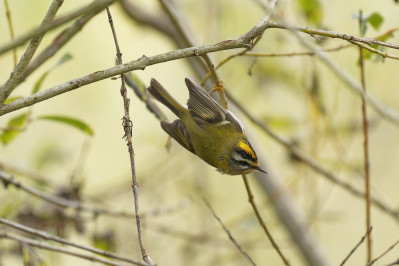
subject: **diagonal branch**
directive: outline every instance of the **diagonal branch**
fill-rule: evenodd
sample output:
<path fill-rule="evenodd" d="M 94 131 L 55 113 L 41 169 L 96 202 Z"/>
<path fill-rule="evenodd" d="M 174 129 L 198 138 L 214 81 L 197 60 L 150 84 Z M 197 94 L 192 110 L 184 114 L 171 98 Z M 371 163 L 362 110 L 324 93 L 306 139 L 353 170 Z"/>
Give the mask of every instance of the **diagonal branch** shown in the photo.
<path fill-rule="evenodd" d="M 248 46 L 241 38 L 236 40 L 229 40 L 214 44 L 187 48 L 177 50 L 149 57 L 143 55 L 140 59 L 93 73 L 76 79 L 71 80 L 48 89 L 39 92 L 33 95 L 20 99 L 14 101 L 6 105 L 0 107 L 0 116 L 7 113 L 33 105 L 37 103 L 67 92 L 98 81 L 135 70 L 142 70 L 149 66 L 170 61 L 189 57 L 200 56 L 209 53 L 224 50 L 240 48 L 244 48 Z"/>
<path fill-rule="evenodd" d="M 35 28 L 35 29 L 30 31 L 24 35 L 16 39 L 1 47 L 0 48 L 0 55 L 1 55 L 12 49 L 13 49 L 22 45 L 31 39 L 58 27 L 74 19 L 83 15 L 91 12 L 95 12 L 98 10 L 102 10 L 116 1 L 121 1 L 119 0 L 95 0 L 90 4 L 56 19 L 53 22 L 42 27 Z"/>
<path fill-rule="evenodd" d="M 21 243 L 28 244 L 26 245 L 37 247 L 39 248 L 57 252 L 66 254 L 81 258 L 89 261 L 102 263 L 106 265 L 119 266 L 124 266 L 124 264 L 123 264 L 106 259 L 99 257 L 95 257 L 84 254 L 71 251 L 61 247 L 57 247 L 53 245 L 46 244 L 33 239 L 28 238 L 15 235 L 13 235 L 6 233 L 1 233 L 0 235 L 0 239 L 5 238 L 3 239 L 8 239 L 17 241 Z M 135 265 L 139 265 L 141 264 L 137 264 Z"/>
<path fill-rule="evenodd" d="M 52 235 L 45 231 L 41 231 L 9 220 L 4 218 L 0 217 L 0 223 L 18 230 L 32 235 L 37 236 L 46 240 L 50 240 L 65 245 L 73 247 L 100 255 L 126 262 L 136 265 L 147 265 L 138 261 L 127 258 L 122 257 L 114 253 L 103 250 L 96 248 L 82 245 L 78 244 L 57 236 Z"/>
<path fill-rule="evenodd" d="M 39 46 L 43 37 L 46 32 L 43 32 L 31 40 L 27 48 L 21 58 L 15 69 L 11 74 L 5 85 L 1 88 L 0 93 L 0 104 L 4 103 L 4 102 L 18 84 L 26 68 L 30 62 L 35 53 Z M 44 28 L 49 25 L 50 25 L 54 18 L 57 12 L 63 3 L 64 0 L 53 0 L 39 28 L 40 29 Z"/>

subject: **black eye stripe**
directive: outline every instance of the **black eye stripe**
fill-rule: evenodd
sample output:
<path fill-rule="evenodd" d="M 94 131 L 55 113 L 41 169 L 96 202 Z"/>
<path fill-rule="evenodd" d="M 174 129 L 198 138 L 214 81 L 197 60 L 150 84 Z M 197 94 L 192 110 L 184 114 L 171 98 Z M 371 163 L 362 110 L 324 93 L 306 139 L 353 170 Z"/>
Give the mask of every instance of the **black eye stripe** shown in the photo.
<path fill-rule="evenodd" d="M 250 154 L 244 150 L 239 148 L 236 148 L 236 152 L 244 159 L 246 159 L 254 162 L 258 161 L 257 160 L 256 156 L 255 158 Z"/>
<path fill-rule="evenodd" d="M 251 164 L 245 161 L 238 161 L 238 162 L 241 166 L 250 167 L 251 167 Z"/>

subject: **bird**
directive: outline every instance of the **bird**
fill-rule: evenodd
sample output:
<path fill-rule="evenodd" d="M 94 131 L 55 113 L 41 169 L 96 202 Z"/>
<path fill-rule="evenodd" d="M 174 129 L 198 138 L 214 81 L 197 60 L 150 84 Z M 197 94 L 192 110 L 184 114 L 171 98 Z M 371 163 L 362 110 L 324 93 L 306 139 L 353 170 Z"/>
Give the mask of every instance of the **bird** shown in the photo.
<path fill-rule="evenodd" d="M 223 174 L 236 175 L 248 174 L 255 170 L 265 173 L 268 173 L 260 167 L 257 156 L 247 137 L 242 123 L 234 113 L 221 107 L 204 89 L 193 77 L 185 78 L 185 83 L 189 92 L 189 96 L 186 107 L 181 104 L 154 78 L 151 79 L 150 85 L 147 89 L 148 94 L 171 110 L 178 118 L 171 123 L 164 121 L 160 122 L 162 129 L 182 146 L 216 169 Z"/>

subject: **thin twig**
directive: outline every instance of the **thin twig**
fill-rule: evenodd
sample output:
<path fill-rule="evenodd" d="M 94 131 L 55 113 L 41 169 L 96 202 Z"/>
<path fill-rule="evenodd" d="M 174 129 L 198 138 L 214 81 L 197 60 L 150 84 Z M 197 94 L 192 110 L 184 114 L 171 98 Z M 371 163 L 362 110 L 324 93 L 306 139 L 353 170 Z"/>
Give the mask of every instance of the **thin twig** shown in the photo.
<path fill-rule="evenodd" d="M 261 226 L 265 232 L 271 243 L 273 247 L 283 261 L 285 265 L 290 265 L 290 264 L 278 246 L 270 232 L 266 225 L 265 221 L 261 215 L 259 210 L 254 200 L 254 196 L 250 187 L 247 176 L 245 174 L 243 175 L 242 175 L 245 186 L 247 191 L 248 197 L 248 199 L 254 211 Z"/>
<path fill-rule="evenodd" d="M 141 223 L 139 211 L 138 188 L 137 180 L 136 176 L 134 156 L 134 150 L 132 142 L 132 129 L 133 125 L 130 116 L 129 112 L 130 100 L 127 96 L 127 93 L 124 74 L 122 72 L 121 77 L 121 87 L 120 92 L 123 98 L 124 112 L 123 121 L 124 137 L 127 143 L 130 161 L 132 176 L 132 187 L 134 199 L 135 212 L 136 216 L 136 222 L 138 234 L 138 239 L 143 259 L 147 263 L 151 265 L 154 264 L 147 252 L 143 244 L 141 228 Z M 111 14 L 108 7 L 106 8 L 109 22 L 112 32 L 113 37 L 115 44 L 117 61 L 118 65 L 122 65 L 122 55 L 119 46 Z"/>
<path fill-rule="evenodd" d="M 190 57 L 196 57 L 208 53 L 224 50 L 240 48 L 246 47 L 247 45 L 243 40 L 239 39 L 238 40 L 213 44 L 180 49 L 149 57 L 144 55 L 140 58 L 134 61 L 92 73 L 88 75 L 68 81 L 53 87 L 14 101 L 2 106 L 0 104 L 0 116 L 7 113 L 23 108 L 27 107 L 51 98 L 95 82 L 119 75 L 135 70 L 144 69 L 148 66 L 174 60 Z"/>
<path fill-rule="evenodd" d="M 372 227 L 370 227 L 367 231 L 366 233 L 361 239 L 350 252 L 345 258 L 340 265 L 341 266 L 343 266 L 347 261 L 353 254 L 364 241 L 369 234 L 370 236 L 371 230 L 372 232 Z"/>
<path fill-rule="evenodd" d="M 345 40 L 351 43 L 356 42 L 364 43 L 369 45 L 374 44 L 394 49 L 399 49 L 399 45 L 380 41 L 375 38 L 366 38 L 350 35 L 343 33 L 339 33 L 332 31 L 323 30 L 310 28 L 305 26 L 296 26 L 290 25 L 286 23 L 274 22 L 269 22 L 268 27 L 273 28 L 288 29 L 288 30 L 306 33 L 310 35 L 316 35 Z"/>
<path fill-rule="evenodd" d="M 346 83 L 348 88 L 353 92 L 360 96 L 364 97 L 369 105 L 379 114 L 384 118 L 392 122 L 397 126 L 399 126 L 399 115 L 398 111 L 393 109 L 379 100 L 379 99 L 374 97 L 369 93 L 365 94 L 362 87 L 360 83 L 347 73 L 325 53 L 324 53 L 317 47 L 307 39 L 300 35 L 296 31 L 296 25 L 291 28 L 292 33 L 295 35 L 301 44 L 313 52 L 337 77 Z M 356 38 L 352 36 L 353 38 L 352 42 L 361 40 L 365 41 L 365 38 L 356 37 Z"/>
<path fill-rule="evenodd" d="M 56 36 L 48 47 L 44 49 L 41 53 L 36 56 L 25 70 L 21 79 L 21 82 L 27 78 L 31 74 L 46 61 L 56 54 L 59 50 L 75 36 L 85 25 L 88 22 L 95 16 L 102 11 L 102 9 L 98 9 L 93 12 L 87 14 L 76 20 L 71 26 L 60 33 Z"/>
<path fill-rule="evenodd" d="M 85 254 L 79 253 L 72 251 L 59 247 L 40 242 L 36 240 L 6 233 L 0 233 L 0 239 L 2 238 L 14 240 L 27 245 L 37 247 L 43 249 L 49 250 L 70 255 L 77 257 L 94 262 L 98 262 L 101 263 L 108 265 L 117 266 L 124 266 L 125 264 L 114 262 L 110 260 L 99 257 L 90 256 Z"/>
<path fill-rule="evenodd" d="M 257 56 L 261 57 L 265 56 L 265 57 L 288 56 L 298 56 L 307 55 L 312 56 L 316 54 L 314 51 L 306 52 L 302 52 L 280 53 L 254 53 L 249 52 L 248 53 L 249 49 L 245 49 L 229 56 L 224 59 L 217 64 L 216 69 L 218 69 L 226 63 L 232 59 L 239 56 Z M 367 49 L 371 52 L 376 53 L 384 57 L 395 59 L 399 59 L 399 57 L 380 51 L 371 47 L 360 42 L 351 42 L 361 47 Z M 345 45 L 341 45 L 335 48 L 320 49 L 320 51 L 326 52 L 337 51 L 351 46 L 351 44 L 347 44 Z M 399 30 L 399 28 L 395 28 L 390 30 L 375 37 L 374 39 L 378 39 L 379 37 L 384 36 L 390 34 Z M 206 80 L 210 77 L 210 73 L 208 73 L 201 82 L 201 84 L 204 84 Z M 254 45 L 259 39 L 259 38 L 255 40 Z"/>
<path fill-rule="evenodd" d="M 69 81 L 27 97 L 16 100 L 6 105 L 0 107 L 0 116 L 7 113 L 36 104 L 37 103 L 78 88 L 98 81 L 138 69 L 144 69 L 148 66 L 173 60 L 190 57 L 199 56 L 207 53 L 230 49 L 245 48 L 249 46 L 243 38 L 238 38 L 240 39 L 221 42 L 216 44 L 185 48 L 150 57 L 142 56 L 140 59 L 101 71 L 98 71 L 88 75 L 75 79 Z M 342 80 L 346 82 L 353 91 L 361 95 L 363 92 L 360 84 L 346 73 L 342 71 L 338 65 L 322 54 L 312 44 L 306 43 L 316 55 L 331 68 L 333 72 L 337 74 Z M 399 127 L 399 112 L 383 103 L 369 93 L 364 96 L 368 102 L 381 116 L 394 124 Z"/>
<path fill-rule="evenodd" d="M 11 40 L 14 40 L 14 31 L 12 22 L 11 13 L 8 4 L 8 0 L 4 0 L 5 9 L 6 13 L 7 20 L 9 28 Z M 15 47 L 13 50 L 13 55 L 14 69 L 17 65 L 17 52 Z"/>
<path fill-rule="evenodd" d="M 379 256 L 376 258 L 372 260 L 369 263 L 368 262 L 366 266 L 370 266 L 372 265 L 384 256 L 389 252 L 395 247 L 399 244 L 399 240 L 398 240 L 385 251 Z M 399 264 L 399 260 L 397 260 L 397 261 L 386 266 L 397 265 Z"/>
<path fill-rule="evenodd" d="M 311 265 L 330 265 L 320 245 L 311 232 L 306 229 L 307 227 L 301 214 L 296 209 L 294 201 L 284 189 L 280 181 L 281 180 L 276 173 L 270 175 L 265 179 L 263 174 L 260 178 L 255 171 L 255 176 L 264 191 L 273 197 L 274 201 L 273 207 L 290 235 L 298 246 L 306 261 Z M 181 40 L 182 38 L 171 31 L 167 31 L 164 29 L 173 29 L 170 22 L 163 20 L 164 24 L 160 28 L 159 19 L 163 13 L 159 14 L 154 14 L 146 12 L 139 6 L 130 1 L 123 4 L 128 14 L 135 20 L 139 20 L 141 24 L 148 25 L 154 28 L 170 38 L 178 48 L 184 47 Z M 207 68 L 202 64 L 198 64 L 199 60 L 189 60 L 190 65 L 198 77 L 203 77 L 207 72 Z M 260 163 L 262 165 L 267 165 L 267 160 L 262 156 Z M 257 37 L 254 41 L 254 45 L 261 39 Z M 278 198 L 272 196 L 278 194 Z M 240 48 L 250 48 L 248 46 Z"/>
<path fill-rule="evenodd" d="M 273 53 L 267 53 L 249 52 L 243 53 L 242 56 L 259 57 L 285 57 L 304 56 L 311 56 L 315 55 L 315 53 L 310 51 L 311 52 L 287 52 L 277 53 L 279 52 Z M 323 49 L 324 52 L 332 52 L 339 51 L 345 48 L 351 47 L 351 45 L 350 44 L 346 44 L 344 45 L 340 45 L 336 47 L 328 48 Z M 216 68 L 220 67 L 218 64 Z"/>
<path fill-rule="evenodd" d="M 224 231 L 225 231 L 229 238 L 236 247 L 245 258 L 249 260 L 249 261 L 252 265 L 256 265 L 249 255 L 248 254 L 239 244 L 234 238 L 231 233 L 224 224 L 222 220 L 218 217 L 211 205 L 209 201 L 208 201 L 206 197 L 203 197 L 203 200 L 205 204 L 212 213 L 214 217 L 219 223 L 222 227 Z"/>
<path fill-rule="evenodd" d="M 359 51 L 360 71 L 361 83 L 364 93 L 362 96 L 362 115 L 363 129 L 364 141 L 363 145 L 364 163 L 365 185 L 365 190 L 366 212 L 366 227 L 367 229 L 371 228 L 371 215 L 370 192 L 370 169 L 369 156 L 368 133 L 368 127 L 367 108 L 365 98 L 364 96 L 367 92 L 366 88 L 364 59 L 363 58 L 363 49 L 359 47 Z M 367 235 L 367 262 L 370 262 L 372 258 L 372 238 L 371 233 Z M 362 31 L 364 20 L 363 22 L 363 17 L 361 10 L 359 13 L 359 23 L 360 33 L 362 36 Z"/>
<path fill-rule="evenodd" d="M 99 208 L 83 204 L 79 201 L 71 200 L 64 198 L 52 195 L 47 194 L 34 188 L 21 183 L 16 180 L 11 176 L 7 174 L 0 170 L 0 180 L 6 188 L 10 185 L 12 185 L 18 189 L 24 191 L 33 196 L 52 204 L 62 208 L 69 208 L 77 211 L 78 212 L 86 212 L 96 216 L 101 215 L 109 216 L 113 217 L 130 218 L 134 218 L 137 216 L 133 213 L 129 213 L 124 211 L 112 210 L 103 208 Z M 169 214 L 177 211 L 188 205 L 190 201 L 188 200 L 183 200 L 174 206 L 155 209 L 140 214 L 142 218 L 156 216 L 165 214 Z"/>
<path fill-rule="evenodd" d="M 5 45 L 0 47 L 0 55 L 5 53 L 10 50 L 20 46 L 27 42 L 29 40 L 58 27 L 80 16 L 91 12 L 95 12 L 99 9 L 102 10 L 106 8 L 104 7 L 111 5 L 113 2 L 121 0 L 96 0 L 91 3 L 81 8 L 71 12 L 63 16 L 56 19 L 50 24 L 43 27 L 38 27 L 28 32 L 24 35 L 19 37 Z"/>
<path fill-rule="evenodd" d="M 82 245 L 75 243 L 57 236 L 49 234 L 48 232 L 35 229 L 9 220 L 4 218 L 0 217 L 0 223 L 13 228 L 35 236 L 40 237 L 44 239 L 54 241 L 66 245 L 87 251 L 100 255 L 115 259 L 130 263 L 136 265 L 147 265 L 136 260 L 133 260 L 128 258 L 122 257 L 117 254 L 96 248 Z"/>
<path fill-rule="evenodd" d="M 46 32 L 44 32 L 31 40 L 28 46 L 14 70 L 11 74 L 9 78 L 1 89 L 0 92 L 0 104 L 3 104 L 4 102 L 14 89 L 17 85 L 23 74 L 23 73 L 30 62 L 35 53 L 39 46 L 43 37 Z M 57 12 L 63 3 L 63 0 L 53 0 L 39 28 L 43 28 L 51 24 Z"/>

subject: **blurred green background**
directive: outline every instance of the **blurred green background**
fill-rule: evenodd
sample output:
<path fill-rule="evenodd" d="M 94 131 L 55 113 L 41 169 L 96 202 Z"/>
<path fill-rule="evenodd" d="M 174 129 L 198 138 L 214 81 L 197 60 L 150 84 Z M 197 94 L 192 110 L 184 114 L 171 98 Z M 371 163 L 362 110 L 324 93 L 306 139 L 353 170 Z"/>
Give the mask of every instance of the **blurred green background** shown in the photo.
<path fill-rule="evenodd" d="M 246 265 L 246 261 L 229 240 L 201 199 L 205 196 L 237 240 L 258 265 L 283 265 L 257 222 L 249 203 L 241 176 L 222 175 L 172 141 L 170 151 L 164 148 L 168 137 L 159 126 L 159 122 L 129 89 L 136 169 L 139 186 L 140 211 L 144 213 L 176 206 L 172 212 L 143 218 L 144 243 L 152 259 L 160 265 Z M 121 121 L 123 110 L 119 79 L 107 79 L 58 96 L 33 106 L 32 121 L 18 137 L 8 144 L 0 146 L 0 161 L 3 166 L 29 169 L 46 177 L 46 185 L 33 181 L 31 177 L 15 174 L 17 180 L 51 194 L 70 188 L 72 183 L 79 188 L 80 199 L 87 204 L 133 213 L 134 209 L 131 185 L 130 164 Z M 277 134 L 298 144 L 301 149 L 347 182 L 363 190 L 363 141 L 360 98 L 354 94 L 321 63 L 312 56 L 266 57 L 244 57 L 234 58 L 218 71 L 229 92 L 238 98 L 244 106 L 273 129 Z M 267 154 L 271 169 L 283 178 L 284 185 L 292 194 L 333 265 L 339 264 L 365 233 L 365 202 L 338 187 L 291 157 L 288 151 L 262 132 L 238 112 L 250 134 L 261 144 L 257 148 Z M 55 213 L 46 203 L 12 187 L 0 189 L 0 214 L 4 217 L 37 226 L 52 233 L 62 230 L 65 237 L 80 243 L 99 246 L 133 258 L 140 259 L 135 219 L 80 214 L 79 220 L 71 210 L 61 227 L 52 226 Z M 11 96 L 27 96 L 38 79 L 67 53 L 73 56 L 71 60 L 52 70 L 42 85 L 44 89 L 115 65 L 115 48 L 105 10 L 89 22 L 79 34 L 16 89 Z M 368 27 L 365 37 L 375 37 L 399 26 L 398 5 L 393 1 L 340 1 L 319 1 L 320 7 L 315 6 L 315 1 L 278 1 L 274 13 L 290 23 L 359 36 L 358 21 L 352 16 L 362 10 L 365 15 L 377 12 L 385 19 L 378 30 Z M 258 1 L 185 1 L 176 1 L 191 31 L 200 44 L 210 44 L 239 37 L 259 22 L 265 12 Z M 399 127 L 387 121 L 368 108 L 372 195 L 394 208 L 398 205 L 399 169 Z M 122 10 L 120 4 L 113 4 L 111 10 L 124 62 L 177 49 L 171 40 L 151 28 L 135 23 Z M 367 90 L 390 106 L 399 111 L 398 62 L 391 59 L 379 60 L 374 56 L 365 62 Z M 134 72 L 146 85 L 154 76 L 181 102 L 185 104 L 188 94 L 183 81 L 185 77 L 195 75 L 185 59 L 150 66 L 143 71 Z M 273 211 L 270 200 L 250 177 L 256 201 L 276 240 L 293 265 L 305 265 Z M 16 37 L 39 25 L 51 1 L 12 0 L 9 4 Z M 372 207 L 373 249 L 376 257 L 399 239 L 399 231 L 397 220 Z M 268 29 L 253 51 L 261 53 L 305 51 L 288 30 Z M 352 46 L 329 54 L 341 67 L 355 78 L 359 80 L 358 47 Z M 79 118 L 93 128 L 94 136 L 90 137 L 74 128 L 59 123 L 34 119 L 39 116 L 56 114 Z M 93 265 L 83 260 L 37 249 L 40 258 L 48 265 Z M 21 265 L 21 260 L 13 252 L 13 242 L 0 239 L 0 260 L 6 265 Z M 0 56 L 1 85 L 13 70 L 12 54 Z M 0 46 L 10 41 L 3 2 L 0 6 Z M 364 243 L 346 265 L 365 265 L 366 249 Z M 59 16 L 89 3 L 89 1 L 65 1 L 59 12 Z M 153 13 L 162 12 L 157 1 L 135 1 L 139 7 Z M 38 52 L 48 45 L 70 23 L 45 35 Z M 324 48 L 331 48 L 347 43 L 341 40 L 320 38 Z M 224 51 L 210 55 L 215 64 L 236 51 Z M 0 116 L 0 126 L 4 127 L 11 118 L 27 109 Z M 384 266 L 398 258 L 395 249 L 380 260 Z M 399 44 L 399 39 L 395 33 L 387 42 Z M 307 17 L 303 7 L 307 7 L 317 15 Z M 23 54 L 25 45 L 16 50 L 19 57 Z M 161 106 L 170 119 L 174 119 L 173 114 Z M 310 93 L 315 86 L 319 95 Z M 33 216 L 37 216 L 39 225 L 33 222 Z M 386 50 L 392 54 L 398 54 L 396 50 Z M 317 39 L 303 35 L 313 41 Z"/>

